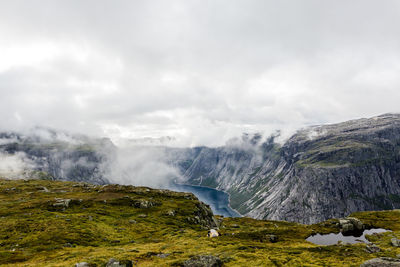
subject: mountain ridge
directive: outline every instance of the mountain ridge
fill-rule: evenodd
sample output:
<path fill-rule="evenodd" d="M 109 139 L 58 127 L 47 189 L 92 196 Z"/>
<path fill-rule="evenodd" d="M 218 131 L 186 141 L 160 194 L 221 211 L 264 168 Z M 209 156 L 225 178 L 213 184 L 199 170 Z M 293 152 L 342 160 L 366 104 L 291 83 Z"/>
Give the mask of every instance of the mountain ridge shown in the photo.
<path fill-rule="evenodd" d="M 400 208 L 400 115 L 391 113 L 370 118 L 366 118 L 333 124 L 312 126 L 301 129 L 282 144 L 275 141 L 277 136 L 271 136 L 264 140 L 260 134 L 246 135 L 221 147 L 208 147 L 204 146 L 191 148 L 151 147 L 151 154 L 146 155 L 146 160 L 161 160 L 164 165 L 156 164 L 148 164 L 149 168 L 163 168 L 175 170 L 165 182 L 172 182 L 174 173 L 180 176 L 180 182 L 195 185 L 206 186 L 227 192 L 230 196 L 230 206 L 243 215 L 259 219 L 284 220 L 305 223 L 313 223 L 336 217 L 342 217 L 356 211 Z M 17 156 L 21 153 L 34 164 L 35 175 L 50 179 L 63 180 L 84 181 L 96 184 L 105 184 L 118 181 L 110 170 L 119 150 L 109 139 L 92 139 L 80 135 L 72 136 L 51 131 L 50 134 L 39 134 L 40 138 L 8 133 L 0 133 L 0 152 Z M 141 174 L 151 175 L 153 170 L 147 170 Z M 129 167 L 129 162 L 116 166 Z M 144 152 L 147 147 L 139 147 Z M 65 141 L 73 139 L 72 144 Z M 140 154 L 131 160 L 136 160 Z M 134 164 L 141 166 L 140 162 Z"/>
<path fill-rule="evenodd" d="M 341 217 L 360 210 L 376 210 L 400 207 L 400 114 L 385 114 L 374 118 L 354 120 L 342 123 L 310 127 L 300 130 L 280 146 L 271 138 L 256 148 L 258 152 L 225 148 L 202 148 L 195 158 L 190 159 L 193 163 L 182 171 L 188 182 L 193 184 L 210 186 L 231 193 L 231 205 L 244 215 L 260 219 L 273 219 L 295 221 L 305 223 L 313 223 L 333 217 Z"/>

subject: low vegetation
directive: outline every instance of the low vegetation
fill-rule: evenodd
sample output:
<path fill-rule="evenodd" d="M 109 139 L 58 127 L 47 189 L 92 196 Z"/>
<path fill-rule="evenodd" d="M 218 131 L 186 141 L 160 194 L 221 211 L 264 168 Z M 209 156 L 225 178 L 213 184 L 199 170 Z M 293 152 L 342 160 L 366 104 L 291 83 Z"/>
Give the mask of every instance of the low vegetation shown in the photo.
<path fill-rule="evenodd" d="M 396 257 L 400 252 L 400 248 L 393 247 L 390 243 L 391 238 L 400 236 L 400 211 L 360 212 L 352 215 L 372 227 L 386 228 L 393 231 L 367 237 L 381 248 L 380 252 L 372 253 L 366 252 L 366 244 L 319 246 L 306 241 L 307 237 L 314 233 L 325 233 L 338 232 L 337 220 L 330 220 L 319 224 L 305 225 L 280 221 L 264 221 L 247 218 L 225 218 L 217 216 L 215 221 L 207 207 L 189 193 L 179 193 L 166 190 L 154 190 L 149 188 L 117 185 L 98 186 L 82 183 L 50 181 L 46 180 L 0 180 L 0 265 L 5 266 L 72 266 L 79 262 L 86 262 L 102 266 L 111 258 L 122 260 L 130 260 L 138 266 L 181 266 L 185 260 L 197 255 L 212 255 L 220 258 L 225 266 L 357 266 L 369 259 L 379 257 Z M 214 227 L 217 222 L 221 236 L 212 238 L 207 237 L 208 228 Z"/>

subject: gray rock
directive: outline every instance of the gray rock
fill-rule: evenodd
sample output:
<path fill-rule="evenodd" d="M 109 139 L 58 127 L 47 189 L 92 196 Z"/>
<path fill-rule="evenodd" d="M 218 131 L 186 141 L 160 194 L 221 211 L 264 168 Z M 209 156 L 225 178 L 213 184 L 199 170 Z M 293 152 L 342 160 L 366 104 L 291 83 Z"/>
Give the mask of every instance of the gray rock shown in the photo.
<path fill-rule="evenodd" d="M 168 210 L 165 214 L 168 216 L 175 216 L 176 215 L 176 211 L 174 210 Z"/>
<path fill-rule="evenodd" d="M 171 255 L 168 253 L 164 253 L 166 254 L 162 253 L 160 254 L 155 255 L 160 258 L 165 258 Z"/>
<path fill-rule="evenodd" d="M 217 257 L 210 255 L 198 255 L 200 256 L 195 256 L 184 262 L 183 265 L 185 267 L 218 267 L 223 266 L 223 264 L 221 260 Z"/>
<path fill-rule="evenodd" d="M 221 235 L 219 233 L 218 231 L 214 229 L 210 229 L 208 232 L 207 236 L 211 238 L 213 237 L 217 237 Z"/>
<path fill-rule="evenodd" d="M 396 247 L 400 247 L 400 240 L 396 238 L 392 238 L 391 241 L 392 246 Z"/>
<path fill-rule="evenodd" d="M 374 244 L 369 244 L 371 245 L 367 245 L 365 250 L 369 253 L 376 253 L 381 251 L 381 249 L 377 246 Z"/>
<path fill-rule="evenodd" d="M 49 192 L 50 192 L 46 187 L 42 186 L 37 188 L 39 189 L 37 190 L 48 193 Z"/>
<path fill-rule="evenodd" d="M 79 262 L 81 263 L 77 263 L 76 262 L 75 267 L 95 267 L 98 265 L 94 264 L 85 262 Z"/>
<path fill-rule="evenodd" d="M 382 258 L 377 258 L 369 260 L 360 265 L 360 267 L 399 267 L 400 265 L 400 259 L 391 258 L 387 257 L 380 257 Z"/>
<path fill-rule="evenodd" d="M 65 247 L 76 247 L 72 244 L 70 243 L 66 243 L 62 246 Z"/>
<path fill-rule="evenodd" d="M 139 208 L 143 208 L 141 209 L 148 208 L 155 206 L 157 204 L 154 202 L 143 199 L 139 199 L 141 200 L 136 200 L 133 205 L 134 207 Z"/>
<path fill-rule="evenodd" d="M 347 218 L 339 219 L 339 225 L 344 236 L 345 235 L 350 235 L 356 232 L 362 232 L 365 228 L 364 224 L 358 219 L 353 217 L 349 217 Z"/>
<path fill-rule="evenodd" d="M 71 201 L 71 199 L 65 199 L 59 198 L 55 198 L 55 203 L 52 205 L 55 207 L 61 207 L 68 208 Z"/>
<path fill-rule="evenodd" d="M 278 241 L 278 237 L 276 235 L 270 234 L 271 235 L 267 235 L 268 240 L 272 243 L 276 243 Z"/>
<path fill-rule="evenodd" d="M 128 260 L 119 260 L 112 258 L 111 258 L 106 265 L 106 267 L 132 267 L 133 265 L 132 261 Z"/>

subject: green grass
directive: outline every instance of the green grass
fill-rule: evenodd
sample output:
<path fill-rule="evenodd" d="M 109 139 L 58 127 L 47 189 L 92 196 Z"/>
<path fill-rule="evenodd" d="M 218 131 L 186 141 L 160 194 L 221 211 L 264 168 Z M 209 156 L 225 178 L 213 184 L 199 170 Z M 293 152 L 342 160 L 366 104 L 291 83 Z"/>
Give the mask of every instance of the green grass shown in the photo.
<path fill-rule="evenodd" d="M 226 266 L 357 266 L 367 259 L 382 256 L 394 257 L 400 250 L 390 245 L 390 237 L 395 236 L 400 237 L 400 211 L 364 212 L 352 214 L 369 225 L 394 230 L 389 233 L 369 237 L 382 248 L 382 252 L 372 254 L 366 253 L 364 244 L 348 245 L 318 246 L 305 241 L 308 236 L 315 232 L 324 233 L 337 232 L 336 219 L 313 225 L 305 225 L 280 221 L 269 221 L 246 218 L 218 218 L 221 222 L 220 231 L 222 236 L 215 238 L 207 238 L 207 229 L 203 225 L 190 222 L 187 218 L 193 218 L 199 211 L 199 201 L 190 194 L 138 187 L 110 185 L 105 187 L 69 182 L 37 180 L 20 180 L 16 181 L 0 180 L 0 265 L 5 266 L 72 266 L 76 263 L 84 261 L 103 266 L 110 258 L 129 259 L 139 266 L 178 266 L 193 255 L 211 254 L 220 257 Z M 55 198 L 70 199 L 69 208 L 54 207 Z M 152 202 L 152 207 L 141 208 L 136 204 L 141 201 Z M 266 237 L 272 234 L 278 236 L 278 242 L 272 244 Z M 160 253 L 171 254 L 165 258 L 157 257 Z M 175 211 L 175 216 L 167 216 L 170 210 Z M 51 192 L 44 192 L 43 187 L 47 188 Z"/>

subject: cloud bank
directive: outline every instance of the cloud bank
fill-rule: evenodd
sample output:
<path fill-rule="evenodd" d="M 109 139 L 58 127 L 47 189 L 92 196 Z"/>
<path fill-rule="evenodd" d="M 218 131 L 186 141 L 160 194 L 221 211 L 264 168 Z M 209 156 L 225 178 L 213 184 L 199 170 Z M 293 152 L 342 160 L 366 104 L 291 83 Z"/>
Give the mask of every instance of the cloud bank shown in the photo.
<path fill-rule="evenodd" d="M 388 112 L 400 112 L 398 101 L 400 97 L 400 36 L 397 29 L 400 24 L 400 2 L 395 0 L 380 1 L 364 0 L 344 1 L 260 1 L 197 0 L 145 1 L 57 1 L 45 0 L 40 2 L 15 0 L 0 2 L 0 127 L 4 129 L 19 129 L 40 125 L 93 135 L 135 139 L 144 137 L 157 138 L 168 136 L 174 137 L 177 145 L 222 145 L 227 140 L 244 132 L 271 132 L 281 128 L 284 134 L 305 125 L 334 122 L 360 117 L 367 117 Z"/>

